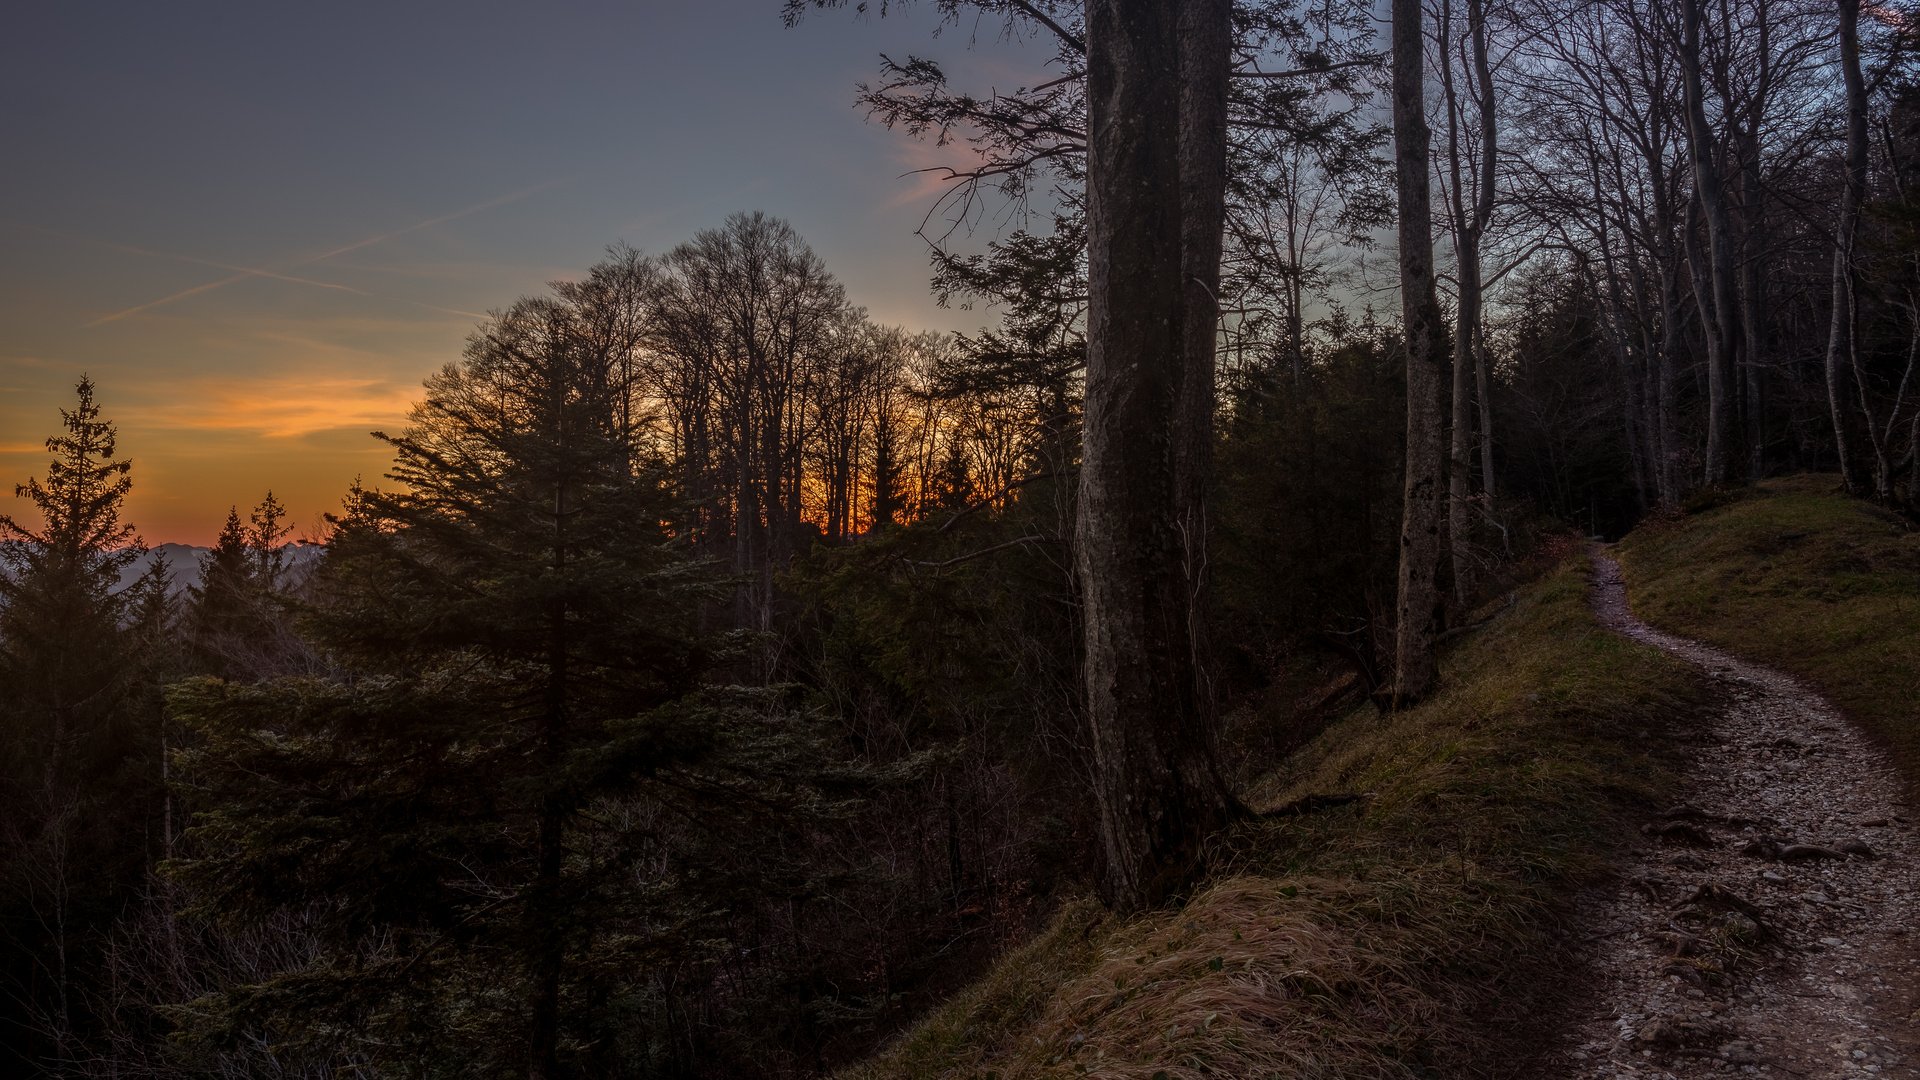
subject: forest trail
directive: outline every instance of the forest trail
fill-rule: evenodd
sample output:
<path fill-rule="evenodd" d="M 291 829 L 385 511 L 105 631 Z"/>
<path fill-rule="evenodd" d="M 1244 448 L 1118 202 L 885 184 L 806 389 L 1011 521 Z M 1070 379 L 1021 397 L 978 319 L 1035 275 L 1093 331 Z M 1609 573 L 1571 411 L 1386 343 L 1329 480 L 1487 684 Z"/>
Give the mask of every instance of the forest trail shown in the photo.
<path fill-rule="evenodd" d="M 1920 946 L 1911 932 L 1920 849 L 1900 778 L 1886 756 L 1827 700 L 1781 672 L 1737 659 L 1715 648 L 1662 633 L 1632 616 L 1618 562 L 1596 549 L 1592 606 L 1607 627 L 1666 650 L 1702 668 L 1715 685 L 1715 700 L 1694 729 L 1674 732 L 1690 752 L 1674 808 L 1646 822 L 1644 840 L 1608 881 L 1575 897 L 1576 956 L 1588 976 L 1549 1059 L 1565 1077 L 1685 1078 L 1736 1073 L 1808 1078 L 1920 1076 Z M 1874 857 L 1842 852 L 1864 843 Z"/>

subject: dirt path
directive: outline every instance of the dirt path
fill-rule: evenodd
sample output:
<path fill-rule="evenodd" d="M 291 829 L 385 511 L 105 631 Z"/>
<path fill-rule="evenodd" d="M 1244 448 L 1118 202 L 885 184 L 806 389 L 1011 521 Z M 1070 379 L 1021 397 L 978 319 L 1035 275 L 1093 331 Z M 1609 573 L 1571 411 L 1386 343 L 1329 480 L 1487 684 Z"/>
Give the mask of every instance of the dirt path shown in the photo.
<path fill-rule="evenodd" d="M 1920 849 L 1895 771 L 1881 753 L 1823 698 L 1780 672 L 1742 661 L 1714 648 L 1661 633 L 1631 616 L 1617 562 L 1596 552 L 1594 606 L 1605 625 L 1700 665 L 1722 694 L 1701 728 L 1677 734 L 1693 743 L 1678 806 L 1646 823 L 1644 842 L 1609 885 L 1576 897 L 1577 954 L 1592 975 L 1590 998 L 1551 1055 L 1556 1076 L 1692 1078 L 1730 1073 L 1813 1078 L 1920 1075 L 1920 945 L 1908 931 L 1915 910 Z"/>

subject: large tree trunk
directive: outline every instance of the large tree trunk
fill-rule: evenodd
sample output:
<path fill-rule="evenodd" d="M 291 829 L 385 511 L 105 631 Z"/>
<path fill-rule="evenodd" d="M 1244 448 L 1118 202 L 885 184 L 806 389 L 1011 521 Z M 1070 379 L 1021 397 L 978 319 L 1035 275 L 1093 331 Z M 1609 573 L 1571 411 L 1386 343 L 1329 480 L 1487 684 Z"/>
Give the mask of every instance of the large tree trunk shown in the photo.
<path fill-rule="evenodd" d="M 1211 438 L 1189 393 L 1190 323 L 1199 313 L 1187 279 L 1182 176 L 1200 176 L 1205 132 L 1182 138 L 1183 103 L 1198 111 L 1207 94 L 1198 80 L 1182 102 L 1183 39 L 1193 37 L 1196 59 L 1225 6 L 1183 12 L 1179 0 L 1091 0 L 1087 10 L 1089 126 L 1088 187 L 1089 272 L 1088 363 L 1076 547 L 1086 638 L 1087 706 L 1109 902 L 1124 911 L 1158 903 L 1182 891 L 1198 867 L 1205 837 L 1227 821 L 1237 807 L 1217 768 L 1211 719 L 1200 691 L 1188 563 L 1205 538 L 1186 539 L 1183 515 L 1201 505 L 1194 484 L 1204 484 L 1205 466 L 1177 460 L 1195 439 Z"/>
<path fill-rule="evenodd" d="M 1404 497 L 1399 566 L 1395 681 L 1392 696 L 1396 708 L 1424 698 L 1436 681 L 1436 575 L 1440 552 L 1439 526 L 1444 452 L 1439 354 L 1441 318 L 1436 292 L 1431 231 L 1429 131 L 1425 116 L 1421 0 L 1392 0 L 1392 92 L 1399 228 L 1399 258 L 1407 370 L 1408 407 Z"/>
<path fill-rule="evenodd" d="M 1176 501 L 1184 550 L 1184 568 L 1189 598 L 1189 639 L 1195 656 L 1196 700 L 1208 730 L 1212 731 L 1213 697 L 1207 629 L 1207 602 L 1209 595 L 1207 492 L 1210 484 L 1219 312 L 1218 293 L 1225 221 L 1228 83 L 1230 78 L 1232 0 L 1181 0 L 1179 22 L 1180 128 L 1178 144 L 1181 224 L 1181 284 L 1186 298 L 1182 345 L 1184 373 L 1176 421 L 1175 456 Z"/>
<path fill-rule="evenodd" d="M 1711 292 L 1696 290 L 1708 347 L 1708 383 L 1709 405 L 1705 480 L 1710 485 L 1728 480 L 1735 404 L 1730 395 L 1730 356 L 1735 340 L 1735 273 L 1731 251 L 1732 239 L 1721 174 L 1715 158 L 1715 141 L 1706 121 L 1701 71 L 1700 0 L 1682 0 L 1684 29 L 1681 55 L 1690 160 L 1695 188 L 1707 225 L 1709 253 L 1708 267 L 1695 269 L 1696 282 L 1704 278 Z"/>
<path fill-rule="evenodd" d="M 1854 352 L 1857 306 L 1853 278 L 1853 248 L 1865 185 L 1867 162 L 1867 116 L 1865 87 L 1860 62 L 1857 26 L 1860 0 L 1838 0 L 1842 68 L 1848 107 L 1846 175 L 1838 216 L 1832 280 L 1832 314 L 1825 366 L 1825 380 L 1839 466 L 1845 488 L 1850 492 L 1858 491 L 1857 473 L 1849 453 L 1847 392 L 1843 384 Z"/>

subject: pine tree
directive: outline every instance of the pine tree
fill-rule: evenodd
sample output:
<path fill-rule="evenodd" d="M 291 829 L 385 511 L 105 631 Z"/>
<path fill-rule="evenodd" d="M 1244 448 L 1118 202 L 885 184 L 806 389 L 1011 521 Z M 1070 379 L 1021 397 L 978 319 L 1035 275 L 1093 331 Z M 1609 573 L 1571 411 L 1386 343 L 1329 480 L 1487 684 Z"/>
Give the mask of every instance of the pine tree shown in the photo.
<path fill-rule="evenodd" d="M 0 722 L 7 736 L 0 743 L 0 930 L 4 933 L 8 998 L 21 1012 L 8 1016 L 8 1041 L 23 1055 L 68 1062 L 78 1053 L 87 1028 L 83 994 L 89 969 L 112 914 L 141 876 L 144 837 L 140 817 L 152 809 L 156 789 L 155 720 L 146 654 L 165 600 L 154 596 L 157 569 L 132 588 L 121 588 L 122 575 L 147 551 L 133 527 L 119 519 L 130 486 L 130 462 L 118 456 L 116 428 L 101 418 L 91 379 L 81 378 L 75 408 L 62 411 L 66 433 L 45 442 L 54 457 L 46 476 L 15 487 L 38 511 L 40 527 L 0 514 L 0 687 Z"/>
<path fill-rule="evenodd" d="M 567 1075 L 606 1070 L 634 1035 L 627 1020 L 655 971 L 709 951 L 719 915 L 745 898 L 805 890 L 792 833 L 819 795 L 790 776 L 811 757 L 805 733 L 759 695 L 701 685 L 719 644 L 690 634 L 697 606 L 725 590 L 662 524 L 674 516 L 661 463 L 645 461 L 617 369 L 588 331 L 592 320 L 568 304 L 528 299 L 498 317 L 473 338 L 464 360 L 433 376 L 406 432 L 390 438 L 400 492 L 354 489 L 328 548 L 307 630 L 351 675 L 343 680 L 277 679 L 246 687 L 200 679 L 173 692 L 174 713 L 202 742 L 180 759 L 202 811 L 189 837 L 201 854 L 173 865 L 205 914 L 243 923 L 301 911 L 322 937 L 311 965 L 192 1005 L 189 1040 L 209 1046 L 267 1030 L 348 1064 L 430 1075 Z"/>

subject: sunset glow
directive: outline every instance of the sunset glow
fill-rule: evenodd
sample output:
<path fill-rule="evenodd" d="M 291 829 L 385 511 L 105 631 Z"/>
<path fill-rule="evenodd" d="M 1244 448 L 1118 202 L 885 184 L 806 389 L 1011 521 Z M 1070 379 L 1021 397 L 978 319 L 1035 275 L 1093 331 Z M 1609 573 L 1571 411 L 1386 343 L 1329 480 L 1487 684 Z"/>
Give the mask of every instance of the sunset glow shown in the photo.
<path fill-rule="evenodd" d="M 928 298 L 925 247 L 913 234 L 939 181 L 917 169 L 962 162 L 968 152 L 904 142 L 849 110 L 852 84 L 871 75 L 882 50 L 927 40 L 928 18 L 817 19 L 787 31 L 774 3 L 743 0 L 681 8 L 575 6 L 532 25 L 510 12 L 381 12 L 382 34 L 368 35 L 345 12 L 321 25 L 284 13 L 236 9 L 218 21 L 176 20 L 154 9 L 126 8 L 121 29 L 102 39 L 85 19 L 48 9 L 1 47 L 0 79 L 18 105 L 0 118 L 13 166 L 0 179 L 0 482 L 6 490 L 47 468 L 42 440 L 56 432 L 77 380 L 88 373 L 134 467 L 128 515 L 148 542 L 208 543 L 232 505 L 250 506 L 271 488 L 308 531 L 358 475 L 377 482 L 388 454 L 367 432 L 400 427 L 425 375 L 455 359 L 483 314 L 584 270 L 617 240 L 662 252 L 739 209 L 763 209 L 792 221 L 876 320 L 924 328 L 974 329 L 977 315 L 937 309 Z M 953 61 L 1011 74 L 1031 60 L 1013 43 L 956 54 Z M 723 74 L 698 60 L 724 51 L 736 60 Z M 3 508 L 30 521 L 24 501 Z"/>

